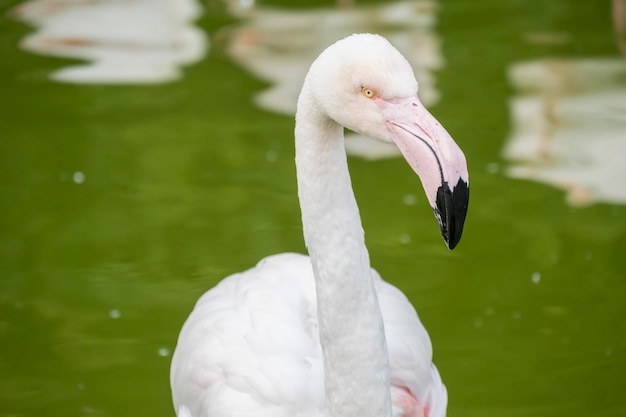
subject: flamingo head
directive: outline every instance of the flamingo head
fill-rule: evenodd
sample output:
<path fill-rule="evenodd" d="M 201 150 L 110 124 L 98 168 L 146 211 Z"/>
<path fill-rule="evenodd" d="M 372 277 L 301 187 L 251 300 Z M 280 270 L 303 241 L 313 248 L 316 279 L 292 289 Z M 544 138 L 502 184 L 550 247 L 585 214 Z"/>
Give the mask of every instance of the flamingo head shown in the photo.
<path fill-rule="evenodd" d="M 323 51 L 313 64 L 305 82 L 309 87 L 316 105 L 329 118 L 351 130 L 381 141 L 394 143 L 412 168 L 420 178 L 431 206 L 439 223 L 442 235 L 448 247 L 452 250 L 460 241 L 469 202 L 469 178 L 464 154 L 442 125 L 430 114 L 417 97 L 418 84 L 409 63 L 384 37 L 370 34 L 356 34 L 340 40 Z"/>

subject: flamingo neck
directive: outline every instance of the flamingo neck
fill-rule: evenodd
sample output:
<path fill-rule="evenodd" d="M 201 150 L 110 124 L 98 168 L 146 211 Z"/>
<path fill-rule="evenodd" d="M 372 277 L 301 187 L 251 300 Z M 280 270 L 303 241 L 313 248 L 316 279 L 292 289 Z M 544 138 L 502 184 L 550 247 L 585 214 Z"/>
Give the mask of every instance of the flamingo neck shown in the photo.
<path fill-rule="evenodd" d="M 298 104 L 295 133 L 298 191 L 301 208 L 305 242 L 311 259 L 316 285 L 319 331 L 324 361 L 324 377 L 327 412 L 330 417 L 380 417 L 391 416 L 391 405 L 388 358 L 382 317 L 375 290 L 359 212 L 352 189 L 343 139 L 343 128 L 323 113 L 315 104 L 305 82 Z"/>

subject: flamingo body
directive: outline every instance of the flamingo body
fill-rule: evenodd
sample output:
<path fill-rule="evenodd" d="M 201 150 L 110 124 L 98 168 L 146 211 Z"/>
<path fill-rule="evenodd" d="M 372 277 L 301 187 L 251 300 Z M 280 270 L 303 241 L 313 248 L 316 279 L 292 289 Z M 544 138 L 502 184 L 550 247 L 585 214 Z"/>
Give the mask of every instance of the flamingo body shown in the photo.
<path fill-rule="evenodd" d="M 309 256 L 285 253 L 264 258 L 253 268 L 226 278 L 200 298 L 181 332 L 173 364 L 172 385 L 180 388 L 174 392 L 174 402 L 185 408 L 195 417 L 221 416 L 312 417 L 324 415 L 323 359 L 319 340 L 315 284 Z M 381 279 L 377 271 L 371 270 L 385 326 L 385 332 L 390 360 L 390 373 L 395 415 L 405 417 L 422 416 L 424 404 L 430 404 L 429 417 L 444 416 L 448 396 L 435 367 L 431 364 L 432 352 L 430 340 L 413 307 L 401 291 Z M 179 407 L 179 417 L 184 415 Z"/>

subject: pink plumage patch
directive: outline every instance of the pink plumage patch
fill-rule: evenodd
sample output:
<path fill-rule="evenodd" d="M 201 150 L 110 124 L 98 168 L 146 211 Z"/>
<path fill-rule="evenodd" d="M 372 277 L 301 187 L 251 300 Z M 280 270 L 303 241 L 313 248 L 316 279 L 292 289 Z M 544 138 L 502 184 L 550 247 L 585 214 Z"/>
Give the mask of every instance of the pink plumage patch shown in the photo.
<path fill-rule="evenodd" d="M 410 392 L 407 388 L 403 387 L 392 386 L 391 391 L 392 403 L 395 408 L 402 410 L 401 415 L 403 417 L 428 417 L 427 408 L 423 407 L 419 402 Z"/>

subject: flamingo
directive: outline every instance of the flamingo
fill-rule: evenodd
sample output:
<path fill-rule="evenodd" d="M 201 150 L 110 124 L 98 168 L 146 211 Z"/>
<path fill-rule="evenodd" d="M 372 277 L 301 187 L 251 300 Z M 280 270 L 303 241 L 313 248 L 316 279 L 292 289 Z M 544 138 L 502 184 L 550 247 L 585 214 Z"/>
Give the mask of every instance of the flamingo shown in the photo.
<path fill-rule="evenodd" d="M 399 289 L 386 282 L 371 268 L 358 209 L 352 189 L 343 142 L 343 127 L 397 145 L 413 170 L 419 175 L 447 246 L 452 250 L 460 240 L 469 198 L 468 175 L 464 154 L 441 125 L 417 99 L 417 83 L 408 61 L 383 37 L 371 34 L 354 34 L 331 45 L 311 64 L 297 103 L 295 135 L 297 179 L 304 238 L 309 256 L 287 252 L 262 259 L 254 268 L 227 277 L 201 297 L 180 332 L 171 367 L 171 389 L 177 417 L 323 417 L 444 417 L 448 395 L 432 359 L 431 341 L 411 304 Z"/>

